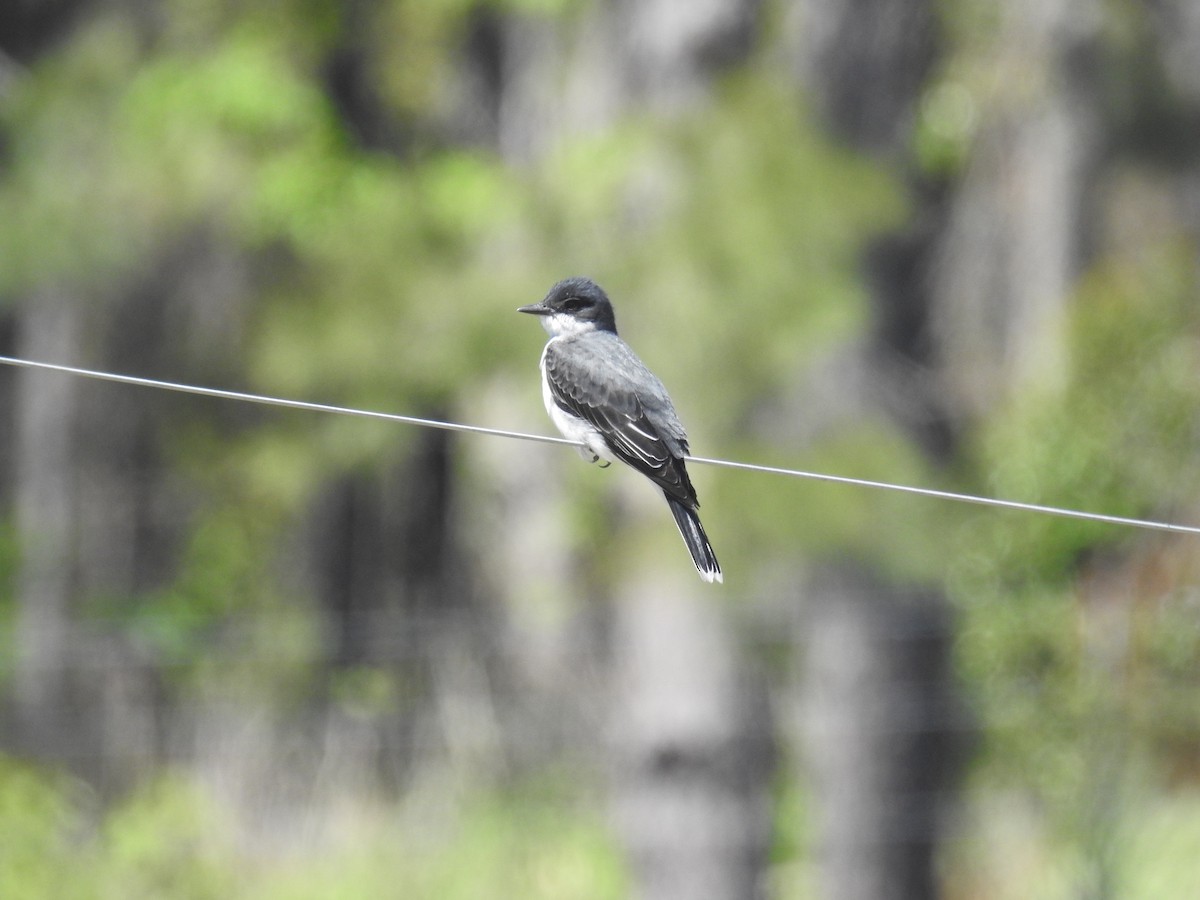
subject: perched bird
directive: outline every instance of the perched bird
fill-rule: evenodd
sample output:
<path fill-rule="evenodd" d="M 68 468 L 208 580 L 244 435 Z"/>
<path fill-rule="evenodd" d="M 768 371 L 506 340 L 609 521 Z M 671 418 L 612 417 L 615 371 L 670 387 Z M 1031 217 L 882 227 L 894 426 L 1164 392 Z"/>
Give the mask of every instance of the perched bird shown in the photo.
<path fill-rule="evenodd" d="M 575 276 L 556 283 L 541 302 L 520 307 L 518 311 L 538 316 L 550 336 L 541 357 L 543 399 L 550 418 L 565 437 L 582 443 L 581 452 L 588 461 L 623 462 L 644 475 L 661 488 L 701 578 L 708 582 L 722 582 L 722 571 L 697 514 L 698 500 L 684 464 L 688 446 L 685 431 L 663 385 L 617 334 L 613 306 L 604 291 L 590 279 Z"/>

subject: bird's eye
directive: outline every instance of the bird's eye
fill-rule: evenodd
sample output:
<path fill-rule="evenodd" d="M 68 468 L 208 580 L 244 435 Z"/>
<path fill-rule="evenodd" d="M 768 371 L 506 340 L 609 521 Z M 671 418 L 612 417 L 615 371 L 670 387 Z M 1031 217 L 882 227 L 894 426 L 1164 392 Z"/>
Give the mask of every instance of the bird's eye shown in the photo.
<path fill-rule="evenodd" d="M 578 311 L 584 304 L 583 300 L 578 297 L 568 297 L 562 304 L 563 308 L 568 311 Z"/>

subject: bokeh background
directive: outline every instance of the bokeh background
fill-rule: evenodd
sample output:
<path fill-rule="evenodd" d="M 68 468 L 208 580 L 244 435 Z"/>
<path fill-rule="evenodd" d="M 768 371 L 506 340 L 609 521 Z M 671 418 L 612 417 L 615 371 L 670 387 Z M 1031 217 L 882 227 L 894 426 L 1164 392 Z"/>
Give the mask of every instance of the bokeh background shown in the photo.
<path fill-rule="evenodd" d="M 16 898 L 544 898 L 548 900 L 1186 898 L 1200 895 L 1200 539 L 696 465 L 693 475 L 726 584 L 699 582 L 659 497 L 629 472 L 585 466 L 570 448 L 237 403 L 0 366 L 0 896 Z M 669 386 L 699 454 L 1185 523 L 1200 523 L 1200 6 L 1190 0 L 270 0 L 21 0 L 0 5 L 0 352 L 14 357 L 547 434 L 535 367 L 544 335 L 515 310 L 568 274 L 591 274 L 614 296 L 622 333 Z"/>

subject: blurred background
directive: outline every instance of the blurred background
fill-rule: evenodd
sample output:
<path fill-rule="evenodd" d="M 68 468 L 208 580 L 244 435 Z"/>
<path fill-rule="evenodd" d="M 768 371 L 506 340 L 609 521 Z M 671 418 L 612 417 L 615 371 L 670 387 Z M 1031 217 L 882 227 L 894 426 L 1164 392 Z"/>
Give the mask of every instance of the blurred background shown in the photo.
<path fill-rule="evenodd" d="M 1200 892 L 1200 539 L 694 465 L 705 523 L 726 571 L 724 586 L 700 583 L 659 497 L 631 472 L 585 466 L 570 448 L 258 406 L 0 366 L 0 896 L 16 898 L 713 898 L 1195 898 Z M 670 388 L 697 454 L 1177 522 L 1200 522 L 1200 7 L 1191 0 L 383 0 L 21 0 L 0 6 L 0 354 L 114 372 L 548 434 L 536 369 L 545 335 L 516 310 L 566 275 L 590 274 L 614 297 L 622 333 Z"/>

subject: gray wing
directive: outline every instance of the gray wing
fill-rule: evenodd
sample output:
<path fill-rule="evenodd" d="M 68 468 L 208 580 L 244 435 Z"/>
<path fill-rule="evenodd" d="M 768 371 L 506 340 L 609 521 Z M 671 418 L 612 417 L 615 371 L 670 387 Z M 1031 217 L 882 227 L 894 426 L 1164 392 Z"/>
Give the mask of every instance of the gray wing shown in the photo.
<path fill-rule="evenodd" d="M 554 400 L 563 410 L 588 422 L 598 430 L 615 456 L 649 478 L 671 496 L 694 508 L 698 503 L 682 458 L 688 451 L 686 435 L 662 384 L 618 337 L 605 334 L 550 342 L 546 349 L 545 362 L 546 377 Z"/>

